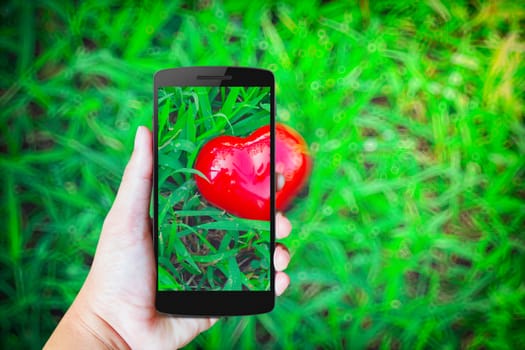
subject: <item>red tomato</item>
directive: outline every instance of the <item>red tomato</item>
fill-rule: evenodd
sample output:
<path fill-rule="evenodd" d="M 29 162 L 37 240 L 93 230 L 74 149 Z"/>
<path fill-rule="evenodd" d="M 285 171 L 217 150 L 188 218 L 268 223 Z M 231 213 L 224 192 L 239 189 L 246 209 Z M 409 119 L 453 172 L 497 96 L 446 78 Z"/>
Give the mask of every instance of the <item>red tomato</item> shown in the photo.
<path fill-rule="evenodd" d="M 199 176 L 195 175 L 196 184 L 202 196 L 210 203 L 234 215 L 245 218 L 260 220 L 269 220 L 270 202 L 270 126 L 263 126 L 245 138 L 230 136 L 219 136 L 207 142 L 200 150 L 195 163 L 194 168 L 202 172 L 209 181 Z M 276 123 L 276 164 L 277 180 L 276 205 L 277 210 L 284 210 L 305 184 L 311 169 L 311 160 L 307 152 L 307 145 L 299 134 L 290 128 Z"/>

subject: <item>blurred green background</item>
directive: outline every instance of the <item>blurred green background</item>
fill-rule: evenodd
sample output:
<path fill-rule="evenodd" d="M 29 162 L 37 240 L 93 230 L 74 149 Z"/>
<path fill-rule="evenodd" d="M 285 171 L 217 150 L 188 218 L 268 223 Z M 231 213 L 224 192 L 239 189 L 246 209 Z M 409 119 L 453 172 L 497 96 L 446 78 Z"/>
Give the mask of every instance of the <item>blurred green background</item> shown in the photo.
<path fill-rule="evenodd" d="M 523 348 L 525 341 L 525 207 L 524 42 L 525 7 L 514 1 L 375 1 L 263 2 L 178 1 L 134 3 L 88 1 L 66 2 L 50 0 L 1 2 L 0 152 L 1 193 L 0 306 L 0 348 L 37 348 L 43 344 L 79 289 L 88 271 L 104 216 L 110 207 L 139 124 L 151 125 L 153 72 L 166 68 L 194 65 L 244 65 L 270 69 L 276 74 L 278 119 L 296 128 L 308 142 L 315 164 L 308 189 L 287 213 L 295 228 L 285 241 L 293 256 L 288 271 L 293 282 L 272 313 L 257 316 L 225 318 L 187 348 L 417 348 Z"/>

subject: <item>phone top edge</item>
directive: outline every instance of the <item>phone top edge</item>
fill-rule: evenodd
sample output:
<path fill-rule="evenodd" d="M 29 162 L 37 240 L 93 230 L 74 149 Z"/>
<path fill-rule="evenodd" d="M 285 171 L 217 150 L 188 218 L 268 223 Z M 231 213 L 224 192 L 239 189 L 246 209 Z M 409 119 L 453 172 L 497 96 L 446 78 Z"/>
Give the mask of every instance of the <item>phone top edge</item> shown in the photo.
<path fill-rule="evenodd" d="M 267 72 L 273 75 L 273 73 L 271 70 L 257 67 L 239 66 L 187 66 L 183 67 L 169 68 L 158 70 L 154 75 L 155 77 L 159 74 L 167 73 L 172 72 L 182 72 L 189 71 L 187 72 L 206 71 L 212 70 L 215 71 L 221 71 L 221 70 L 225 71 L 229 69 L 242 70 L 249 70 Z"/>
<path fill-rule="evenodd" d="M 276 83 L 273 72 L 269 70 L 260 68 L 250 67 L 222 66 L 192 66 L 190 67 L 182 67 L 159 70 L 154 74 L 154 83 L 156 87 L 169 85 L 188 86 L 215 86 L 219 85 L 228 86 L 272 86 Z M 228 79 L 202 79 L 203 75 L 205 77 L 228 77 Z"/>

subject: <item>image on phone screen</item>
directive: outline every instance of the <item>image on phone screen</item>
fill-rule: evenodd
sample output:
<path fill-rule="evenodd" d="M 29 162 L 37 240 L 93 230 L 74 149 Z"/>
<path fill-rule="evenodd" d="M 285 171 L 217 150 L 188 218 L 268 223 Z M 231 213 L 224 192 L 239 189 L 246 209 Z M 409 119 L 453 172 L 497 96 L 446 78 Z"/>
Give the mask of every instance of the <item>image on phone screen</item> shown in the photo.
<path fill-rule="evenodd" d="M 157 195 L 158 215 L 157 221 L 158 291 L 270 291 L 271 285 L 270 183 L 270 154 L 271 92 L 269 86 L 160 86 L 157 91 L 158 125 L 157 129 L 158 175 Z M 248 209 L 255 204 L 254 210 Z"/>

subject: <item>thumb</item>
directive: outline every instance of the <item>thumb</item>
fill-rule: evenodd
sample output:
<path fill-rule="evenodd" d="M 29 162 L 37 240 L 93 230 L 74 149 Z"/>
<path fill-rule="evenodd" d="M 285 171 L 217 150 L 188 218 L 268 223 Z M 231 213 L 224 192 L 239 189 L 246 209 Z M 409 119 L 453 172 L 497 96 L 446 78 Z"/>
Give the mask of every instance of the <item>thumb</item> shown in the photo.
<path fill-rule="evenodd" d="M 137 130 L 135 138 L 134 147 L 131 157 L 125 169 L 119 189 L 116 198 L 104 224 L 112 231 L 115 229 L 122 232 L 127 235 L 132 234 L 136 234 L 135 238 L 142 238 L 141 236 L 150 232 L 145 225 L 149 225 L 149 209 L 152 186 L 152 168 L 153 164 L 152 147 L 152 134 L 146 127 L 140 126 Z"/>

